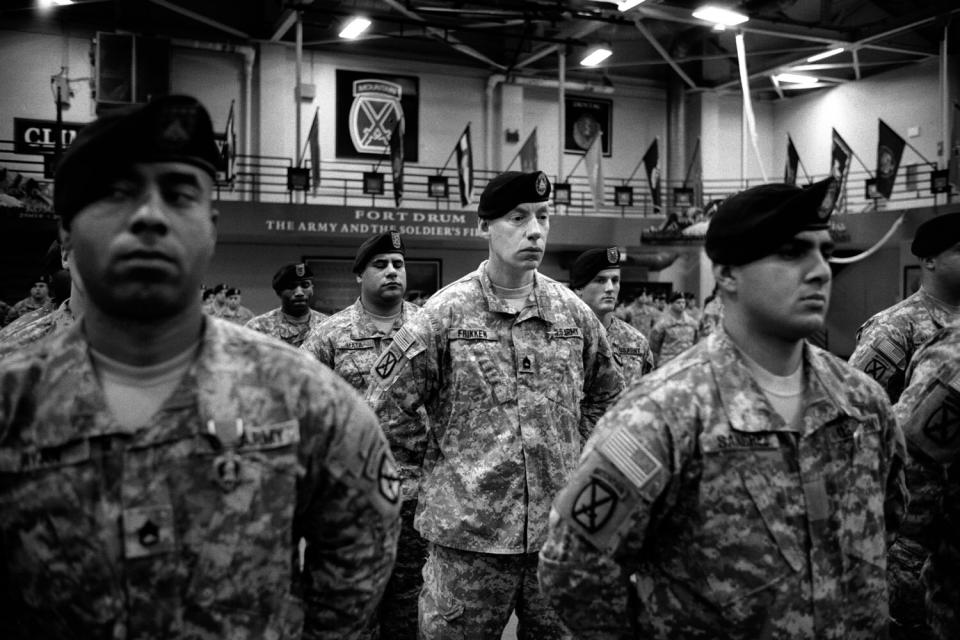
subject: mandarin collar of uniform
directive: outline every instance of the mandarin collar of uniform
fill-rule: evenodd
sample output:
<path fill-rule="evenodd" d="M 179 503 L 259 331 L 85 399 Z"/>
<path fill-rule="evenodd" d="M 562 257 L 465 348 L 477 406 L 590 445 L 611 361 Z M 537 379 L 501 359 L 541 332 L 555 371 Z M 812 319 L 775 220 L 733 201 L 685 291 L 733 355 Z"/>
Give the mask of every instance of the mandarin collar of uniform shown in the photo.
<path fill-rule="evenodd" d="M 536 305 L 534 309 L 528 303 L 519 313 L 508 305 L 494 293 L 493 286 L 486 269 L 488 260 L 483 260 L 478 269 L 478 280 L 490 311 L 518 316 L 518 321 L 533 317 L 538 317 L 551 324 L 555 323 L 555 314 L 551 302 L 542 285 L 543 276 L 538 272 L 534 271 L 533 294 Z"/>
<path fill-rule="evenodd" d="M 400 315 L 395 319 L 390 332 L 384 334 L 375 325 L 369 315 L 364 309 L 359 296 L 350 308 L 350 340 L 363 340 L 392 335 L 401 328 L 410 316 L 418 307 L 406 301 L 402 302 Z"/>
<path fill-rule="evenodd" d="M 922 285 L 914 295 L 919 296 L 923 304 L 928 310 L 937 326 L 942 327 L 950 324 L 953 320 L 956 312 L 948 307 L 945 303 L 936 298 L 928 292 Z"/>
<path fill-rule="evenodd" d="M 752 375 L 742 355 L 724 328 L 721 327 L 707 338 L 708 343 L 707 352 L 711 361 L 714 380 L 730 425 L 735 430 L 747 432 L 794 431 L 772 407 Z M 842 415 L 859 416 L 860 412 L 855 409 L 849 399 L 835 391 L 846 388 L 840 376 L 832 375 L 833 367 L 824 356 L 804 341 L 802 358 L 805 369 L 803 393 L 802 397 L 804 428 L 802 434 L 810 434 Z"/>

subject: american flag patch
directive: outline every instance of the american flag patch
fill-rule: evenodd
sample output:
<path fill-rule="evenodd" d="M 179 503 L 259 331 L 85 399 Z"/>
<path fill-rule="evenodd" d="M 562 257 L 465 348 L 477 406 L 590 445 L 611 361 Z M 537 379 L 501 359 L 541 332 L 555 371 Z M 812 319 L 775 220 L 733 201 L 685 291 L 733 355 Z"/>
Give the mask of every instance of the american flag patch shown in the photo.
<path fill-rule="evenodd" d="M 401 352 L 406 352 L 413 343 L 413 338 L 407 332 L 400 330 L 393 338 L 393 343 L 400 347 Z"/>
<path fill-rule="evenodd" d="M 878 344 L 874 346 L 875 351 L 882 355 L 891 362 L 895 364 L 900 364 L 905 359 L 905 354 L 903 350 L 891 340 L 885 337 Z"/>
<path fill-rule="evenodd" d="M 633 435 L 623 429 L 617 431 L 602 444 L 599 449 L 614 465 L 621 472 L 638 488 L 643 487 L 659 470 L 664 465 Z"/>

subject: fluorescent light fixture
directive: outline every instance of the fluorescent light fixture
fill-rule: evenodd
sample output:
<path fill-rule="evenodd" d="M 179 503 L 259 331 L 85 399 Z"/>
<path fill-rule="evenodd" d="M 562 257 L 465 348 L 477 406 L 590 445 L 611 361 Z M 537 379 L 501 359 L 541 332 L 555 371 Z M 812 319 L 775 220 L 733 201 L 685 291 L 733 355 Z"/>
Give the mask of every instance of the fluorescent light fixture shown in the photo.
<path fill-rule="evenodd" d="M 625 12 L 643 3 L 646 0 L 618 0 L 617 7 L 620 12 Z"/>
<path fill-rule="evenodd" d="M 839 47 L 808 57 L 806 61 L 809 62 L 815 62 L 838 54 L 844 51 L 844 48 Z"/>
<path fill-rule="evenodd" d="M 736 12 L 729 9 L 710 5 L 706 5 L 693 12 L 693 17 L 716 24 L 721 24 L 728 27 L 737 25 L 749 20 L 748 16 Z"/>
<path fill-rule="evenodd" d="M 591 67 L 595 66 L 612 55 L 612 51 L 610 49 L 603 46 L 599 46 L 587 52 L 589 53 L 580 61 L 580 65 Z"/>
<path fill-rule="evenodd" d="M 39 7 L 42 9 L 46 9 L 51 8 L 55 6 L 65 6 L 74 4 L 74 0 L 39 0 Z"/>
<path fill-rule="evenodd" d="M 819 79 L 815 77 L 806 75 L 789 73 L 783 73 L 773 76 L 779 83 L 799 84 L 814 84 L 819 83 Z"/>
<path fill-rule="evenodd" d="M 340 38 L 354 40 L 365 31 L 371 24 L 371 20 L 361 17 L 354 17 L 338 34 Z"/>

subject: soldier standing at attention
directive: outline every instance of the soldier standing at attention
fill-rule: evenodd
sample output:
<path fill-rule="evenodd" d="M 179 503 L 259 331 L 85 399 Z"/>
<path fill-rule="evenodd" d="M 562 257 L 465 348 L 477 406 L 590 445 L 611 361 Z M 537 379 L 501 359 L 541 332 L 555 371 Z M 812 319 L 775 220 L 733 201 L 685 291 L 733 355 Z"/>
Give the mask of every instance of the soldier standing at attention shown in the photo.
<path fill-rule="evenodd" d="M 960 317 L 960 212 L 943 215 L 929 220 L 918 227 L 911 245 L 911 251 L 921 262 L 921 288 L 899 303 L 879 312 L 864 323 L 858 331 L 856 348 L 849 361 L 853 366 L 866 372 L 885 388 L 892 403 L 897 402 L 904 385 L 904 374 L 912 356 L 918 347 L 940 329 Z"/>
<path fill-rule="evenodd" d="M 110 111 L 81 131 L 62 159 L 56 175 L 56 210 L 61 217 L 60 237 L 86 290 L 86 308 L 79 322 L 35 347 L 0 363 L 0 635 L 5 640 L 36 638 L 357 638 L 379 599 L 392 567 L 396 542 L 399 489 L 392 455 L 370 409 L 349 385 L 309 357 L 261 335 L 204 314 L 196 292 L 214 251 L 216 216 L 211 197 L 218 154 L 208 113 L 193 97 L 166 96 L 144 106 Z"/>
<path fill-rule="evenodd" d="M 894 411 L 904 430 L 908 449 L 908 479 L 922 478 L 922 484 L 910 485 L 911 496 L 918 492 L 920 499 L 910 501 L 907 521 L 911 526 L 911 540 L 923 550 L 919 598 L 912 598 L 909 603 L 920 610 L 910 612 L 913 626 L 902 626 L 903 637 L 954 640 L 960 637 L 960 508 L 960 358 L 960 323 L 953 323 L 938 332 L 914 353 L 905 378 L 906 386 Z"/>
<path fill-rule="evenodd" d="M 360 296 L 351 306 L 329 317 L 312 330 L 300 348 L 314 355 L 362 393 L 367 390 L 374 362 L 391 343 L 395 334 L 418 308 L 404 300 L 406 288 L 405 247 L 399 232 L 389 231 L 369 237 L 359 248 L 352 268 L 360 287 Z M 419 467 L 407 469 L 401 467 L 401 532 L 397 550 L 397 561 L 377 614 L 371 621 L 371 637 L 386 640 L 417 640 L 417 600 L 422 583 L 422 568 L 426 558 L 426 543 L 413 526 L 416 509 Z"/>
<path fill-rule="evenodd" d="M 227 289 L 226 294 L 226 306 L 221 312 L 219 317 L 239 325 L 244 325 L 251 320 L 254 316 L 253 312 L 241 304 L 242 298 L 241 290 L 237 288 L 232 287 Z"/>
<path fill-rule="evenodd" d="M 328 316 L 311 308 L 310 301 L 313 296 L 313 273 L 305 263 L 285 264 L 275 274 L 272 281 L 273 288 L 281 301 L 281 307 L 251 319 L 245 326 L 277 338 L 295 347 L 300 347 L 311 330 Z"/>
<path fill-rule="evenodd" d="M 368 395 L 400 465 L 423 469 L 415 527 L 430 543 L 419 607 L 420 635 L 427 640 L 463 637 L 498 640 L 514 609 L 519 620 L 518 637 L 545 640 L 570 637 L 540 594 L 536 581 L 537 552 L 544 541 L 550 502 L 568 478 L 596 421 L 620 390 L 623 382 L 606 336 L 596 315 L 565 286 L 537 272 L 545 251 L 550 224 L 550 184 L 544 172 L 508 172 L 491 179 L 480 197 L 478 231 L 488 241 L 489 257 L 476 270 L 432 295 L 419 313 L 407 321 L 375 365 Z M 431 426 L 428 431 L 417 413 L 424 406 Z"/>
<path fill-rule="evenodd" d="M 578 638 L 676 638 L 870 640 L 886 637 L 888 625 L 886 565 L 887 542 L 900 521 L 906 498 L 903 479 L 904 442 L 884 393 L 871 378 L 804 340 L 824 325 L 832 274 L 827 260 L 833 248 L 827 225 L 831 207 L 821 207 L 832 178 L 806 189 L 780 184 L 756 186 L 726 200 L 711 220 L 705 244 L 725 307 L 721 329 L 628 389 L 601 420 L 572 479 L 555 501 L 548 538 L 541 553 L 540 580 L 545 594 Z"/>
<path fill-rule="evenodd" d="M 858 344 L 849 361 L 852 365 L 868 373 L 886 389 L 892 403 L 897 402 L 904 387 L 905 373 L 917 349 L 943 327 L 960 318 L 960 213 L 951 213 L 931 219 L 918 226 L 910 250 L 921 261 L 921 285 L 919 290 L 899 303 L 874 315 L 858 330 Z M 929 522 L 939 508 L 936 490 L 937 482 L 929 477 L 929 467 L 910 463 L 906 470 L 907 485 L 911 495 L 910 511 L 888 556 L 891 594 L 892 640 L 923 640 L 931 637 L 923 614 L 924 589 L 920 575 L 923 564 L 930 551 L 924 541 L 929 534 Z"/>
<path fill-rule="evenodd" d="M 226 293 L 229 288 L 225 283 L 219 283 L 213 287 L 213 296 L 212 301 L 206 309 L 206 312 L 216 317 L 220 317 L 226 308 Z"/>
<path fill-rule="evenodd" d="M 40 277 L 36 278 L 31 287 L 29 296 L 15 303 L 6 315 L 4 322 L 7 325 L 26 314 L 35 311 L 41 311 L 45 313 L 53 312 L 54 306 L 50 294 L 50 277 L 45 275 Z"/>
<path fill-rule="evenodd" d="M 613 351 L 614 359 L 622 370 L 625 386 L 628 386 L 653 369 L 653 357 L 647 340 L 642 333 L 613 313 L 619 295 L 621 270 L 619 250 L 615 247 L 591 249 L 578 256 L 571 267 L 570 286 L 599 318 L 605 329 Z"/>
<path fill-rule="evenodd" d="M 655 357 L 656 366 L 661 366 L 695 344 L 697 340 L 697 331 L 698 323 L 685 311 L 686 305 L 686 300 L 682 292 L 673 292 L 669 298 L 669 306 L 660 316 L 653 326 L 649 338 L 651 349 Z"/>

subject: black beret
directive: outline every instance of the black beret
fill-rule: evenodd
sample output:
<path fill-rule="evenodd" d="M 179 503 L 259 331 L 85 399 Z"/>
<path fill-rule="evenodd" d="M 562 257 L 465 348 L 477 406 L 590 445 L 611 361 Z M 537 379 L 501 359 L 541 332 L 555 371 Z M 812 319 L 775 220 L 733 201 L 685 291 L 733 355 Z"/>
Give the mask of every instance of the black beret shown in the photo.
<path fill-rule="evenodd" d="M 399 232 L 395 231 L 388 231 L 368 238 L 362 243 L 357 252 L 353 266 L 353 274 L 360 274 L 365 268 L 370 259 L 377 254 L 392 253 L 399 253 L 405 256 L 405 247 Z"/>
<path fill-rule="evenodd" d="M 723 201 L 712 217 L 706 233 L 705 244 L 706 253 L 714 263 L 737 266 L 749 263 L 769 255 L 785 242 L 802 231 L 828 229 L 834 201 L 833 178 L 828 178 L 805 188 L 784 184 L 765 184 L 745 190 Z"/>
<path fill-rule="evenodd" d="M 517 206 L 524 203 L 544 202 L 548 200 L 551 192 L 551 184 L 546 174 L 540 171 L 530 173 L 512 172 L 505 172 L 491 179 L 484 189 L 480 197 L 478 213 L 481 219 L 491 220 L 504 216 Z"/>
<path fill-rule="evenodd" d="M 600 271 L 613 268 L 620 268 L 620 253 L 617 247 L 610 247 L 605 249 L 601 248 L 590 249 L 582 253 L 575 259 L 570 271 L 570 283 L 572 288 L 579 289 L 587 285 Z"/>
<path fill-rule="evenodd" d="M 238 288 L 228 288 L 226 291 L 226 296 L 242 295 L 241 294 L 241 290 Z"/>
<path fill-rule="evenodd" d="M 60 161 L 56 171 L 54 195 L 54 207 L 66 228 L 78 211 L 101 197 L 106 186 L 133 163 L 171 161 L 188 163 L 197 166 L 215 178 L 219 152 L 215 142 L 211 120 L 207 111 L 196 99 L 186 96 L 174 95 L 159 98 L 145 105 L 115 109 L 107 112 L 93 122 L 83 127 Z"/>
<path fill-rule="evenodd" d="M 920 258 L 926 258 L 936 256 L 960 241 L 960 211 L 939 216 L 926 221 L 918 227 L 911 245 L 911 253 Z"/>
<path fill-rule="evenodd" d="M 278 270 L 275 274 L 272 281 L 272 286 L 275 292 L 279 294 L 285 289 L 292 289 L 303 280 L 312 278 L 314 274 L 308 266 L 304 263 L 286 264 Z"/>
<path fill-rule="evenodd" d="M 226 291 L 229 287 L 227 285 L 223 283 L 219 283 L 213 287 L 213 290 L 214 294 L 218 294 L 218 293 Z"/>
<path fill-rule="evenodd" d="M 668 302 L 672 303 L 678 300 L 686 300 L 684 293 L 680 291 L 674 291 L 669 295 Z"/>

